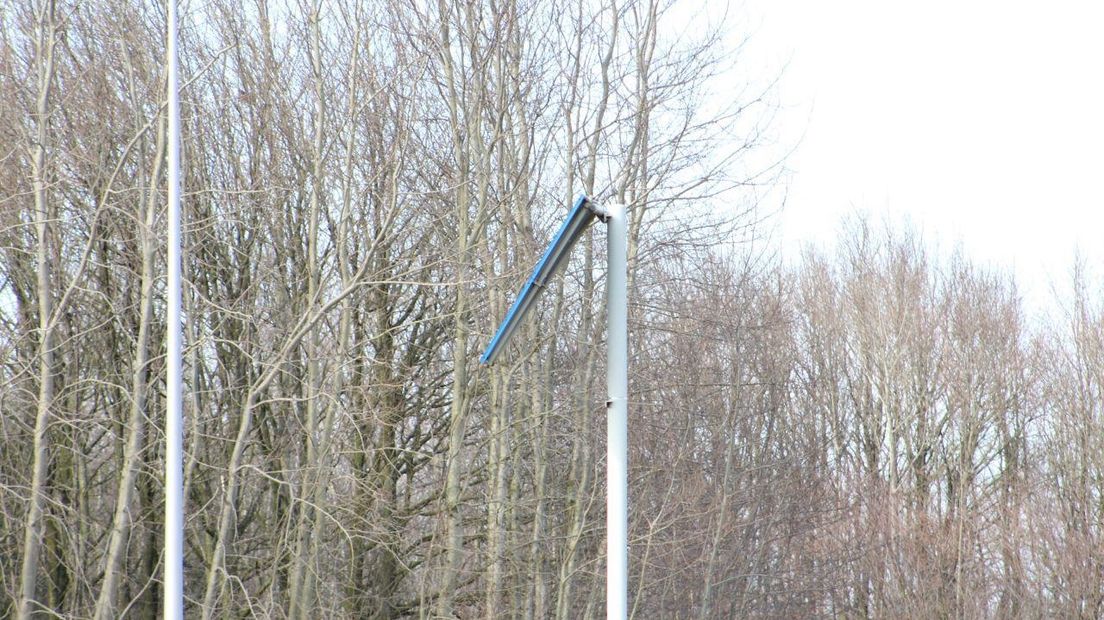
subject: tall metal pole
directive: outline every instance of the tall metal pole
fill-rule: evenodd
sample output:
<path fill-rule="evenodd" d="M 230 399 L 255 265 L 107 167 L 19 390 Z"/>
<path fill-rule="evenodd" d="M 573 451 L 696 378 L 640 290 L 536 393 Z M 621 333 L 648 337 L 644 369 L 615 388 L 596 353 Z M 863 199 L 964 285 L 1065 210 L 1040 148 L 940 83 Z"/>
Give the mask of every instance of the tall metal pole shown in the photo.
<path fill-rule="evenodd" d="M 613 620 L 627 620 L 628 562 L 628 479 L 627 421 L 628 410 L 627 258 L 628 214 L 625 204 L 614 204 L 604 208 L 583 195 L 577 199 L 571 212 L 523 288 L 481 357 L 481 364 L 492 364 L 534 303 L 547 282 L 565 262 L 572 247 L 589 224 L 597 218 L 607 223 L 607 347 L 608 353 L 607 454 L 607 618 Z"/>
<path fill-rule="evenodd" d="M 607 620 L 625 620 L 627 616 L 628 554 L 627 531 L 628 527 L 627 436 L 628 394 L 627 274 L 627 208 L 621 204 L 608 205 L 607 240 L 608 274 L 607 279 L 608 400 L 607 407 Z"/>
<path fill-rule="evenodd" d="M 184 524 L 182 447 L 183 443 L 182 362 L 180 212 L 180 116 L 178 92 L 177 0 L 168 0 L 167 65 L 168 131 L 167 149 L 168 173 L 167 326 L 167 382 L 165 479 L 164 560 L 165 564 L 164 583 L 164 620 L 183 620 L 183 538 Z"/>

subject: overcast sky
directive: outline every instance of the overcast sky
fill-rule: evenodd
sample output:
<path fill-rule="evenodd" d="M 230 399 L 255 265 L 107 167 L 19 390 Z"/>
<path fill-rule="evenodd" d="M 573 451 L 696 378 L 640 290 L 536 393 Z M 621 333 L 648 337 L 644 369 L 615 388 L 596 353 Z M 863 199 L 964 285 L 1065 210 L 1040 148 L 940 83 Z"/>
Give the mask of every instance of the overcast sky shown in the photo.
<path fill-rule="evenodd" d="M 922 2 L 747 0 L 744 9 L 753 33 L 746 66 L 785 66 L 778 93 L 784 108 L 778 119 L 780 138 L 799 144 L 787 164 L 792 171 L 787 206 L 780 223 L 780 238 L 787 249 L 805 241 L 831 244 L 843 215 L 861 208 L 879 217 L 885 212 L 906 216 L 945 249 L 960 242 L 972 257 L 989 265 L 1015 268 L 1030 297 L 1046 296 L 1048 277 L 1066 277 L 1076 245 L 1101 273 L 1104 259 L 1104 2 L 1065 0 L 1021 2 L 927 0 Z"/>

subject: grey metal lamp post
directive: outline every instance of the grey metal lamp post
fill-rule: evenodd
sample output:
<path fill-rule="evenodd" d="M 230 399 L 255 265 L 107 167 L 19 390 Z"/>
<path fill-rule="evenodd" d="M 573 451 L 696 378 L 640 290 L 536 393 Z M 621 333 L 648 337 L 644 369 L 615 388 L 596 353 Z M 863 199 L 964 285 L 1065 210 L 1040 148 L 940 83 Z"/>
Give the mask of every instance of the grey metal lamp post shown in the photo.
<path fill-rule="evenodd" d="M 183 589 L 184 519 L 183 474 L 183 408 L 181 298 L 180 125 L 177 30 L 177 0 L 170 0 L 168 4 L 167 27 L 168 169 L 167 289 L 166 294 L 167 318 L 167 367 L 165 475 L 164 567 L 163 618 L 167 620 L 183 619 L 184 599 Z"/>
<path fill-rule="evenodd" d="M 599 219 L 607 224 L 607 345 L 608 349 L 607 378 L 607 619 L 627 619 L 628 552 L 627 537 L 628 486 L 627 481 L 627 420 L 628 372 L 627 304 L 627 210 L 624 204 L 613 204 L 604 208 L 581 195 L 524 286 L 480 359 L 482 364 L 492 364 L 535 303 L 548 282 L 565 263 L 572 247 L 594 220 Z"/>

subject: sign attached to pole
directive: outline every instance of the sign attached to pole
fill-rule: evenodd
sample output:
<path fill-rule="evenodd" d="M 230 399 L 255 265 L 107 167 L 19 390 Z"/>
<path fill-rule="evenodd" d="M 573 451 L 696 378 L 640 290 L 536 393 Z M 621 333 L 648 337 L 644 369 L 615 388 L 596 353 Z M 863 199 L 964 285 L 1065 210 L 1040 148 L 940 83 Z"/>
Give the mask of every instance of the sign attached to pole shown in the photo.
<path fill-rule="evenodd" d="M 582 194 L 575 202 L 571 211 L 553 240 L 538 263 L 480 359 L 481 364 L 489 365 L 493 363 L 507 342 L 533 306 L 537 297 L 543 292 L 545 286 L 565 263 L 573 246 L 589 226 L 596 218 L 605 219 L 606 213 Z"/>

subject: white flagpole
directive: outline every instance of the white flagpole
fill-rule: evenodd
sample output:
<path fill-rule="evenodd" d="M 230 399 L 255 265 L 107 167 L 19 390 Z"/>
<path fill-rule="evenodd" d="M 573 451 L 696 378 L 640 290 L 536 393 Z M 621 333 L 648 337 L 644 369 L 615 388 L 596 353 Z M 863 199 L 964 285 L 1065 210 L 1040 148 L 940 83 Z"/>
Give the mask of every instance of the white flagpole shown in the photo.
<path fill-rule="evenodd" d="M 183 485 L 183 445 L 182 358 L 180 204 L 180 116 L 178 91 L 177 0 L 168 0 L 167 65 L 168 129 L 168 180 L 167 321 L 167 383 L 165 471 L 164 576 L 163 619 L 168 620 L 183 620 L 183 538 L 184 524 Z"/>
<path fill-rule="evenodd" d="M 611 204 L 608 208 L 607 237 L 607 344 L 608 350 L 607 379 L 608 385 L 607 428 L 607 620 L 625 620 L 628 616 L 627 596 L 628 584 L 628 460 L 627 437 L 628 397 L 627 276 L 627 207 L 622 204 Z"/>

